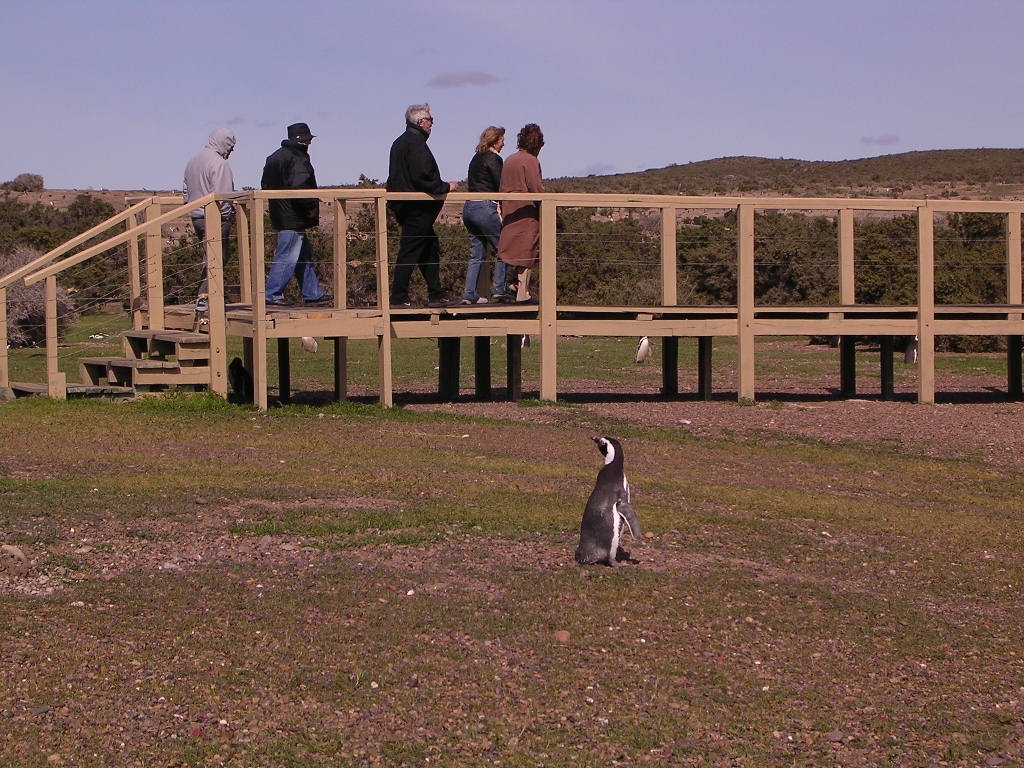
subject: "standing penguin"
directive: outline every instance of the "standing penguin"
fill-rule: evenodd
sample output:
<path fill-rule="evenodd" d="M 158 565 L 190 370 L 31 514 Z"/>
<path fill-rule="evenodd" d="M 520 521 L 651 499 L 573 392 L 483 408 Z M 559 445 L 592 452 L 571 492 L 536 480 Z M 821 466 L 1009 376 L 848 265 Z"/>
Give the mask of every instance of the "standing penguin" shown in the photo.
<path fill-rule="evenodd" d="M 609 437 L 593 437 L 594 441 L 605 458 L 604 465 L 598 474 L 597 480 L 587 502 L 581 524 L 579 543 L 575 553 L 575 559 L 578 564 L 602 564 L 612 566 L 629 558 L 629 554 L 620 545 L 623 523 L 634 539 L 639 539 L 641 531 L 637 515 L 631 504 L 629 484 L 624 474 L 624 457 L 621 445 L 617 439 Z"/>

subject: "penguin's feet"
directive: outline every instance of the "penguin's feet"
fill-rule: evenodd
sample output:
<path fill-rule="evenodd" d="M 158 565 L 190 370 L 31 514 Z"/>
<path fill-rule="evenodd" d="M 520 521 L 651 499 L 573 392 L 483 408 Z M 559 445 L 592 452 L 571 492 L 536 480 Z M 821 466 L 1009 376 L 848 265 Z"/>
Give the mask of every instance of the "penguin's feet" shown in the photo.
<path fill-rule="evenodd" d="M 620 546 L 617 550 L 614 563 L 615 564 L 622 562 L 626 562 L 632 564 L 639 564 L 639 560 L 631 558 L 631 556 L 629 552 L 625 550 Z"/>

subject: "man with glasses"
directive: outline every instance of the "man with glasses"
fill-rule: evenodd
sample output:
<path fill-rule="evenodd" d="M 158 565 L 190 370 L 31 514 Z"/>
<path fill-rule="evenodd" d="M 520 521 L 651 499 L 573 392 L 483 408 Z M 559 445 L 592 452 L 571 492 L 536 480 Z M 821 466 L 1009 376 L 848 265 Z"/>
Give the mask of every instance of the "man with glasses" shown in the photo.
<path fill-rule="evenodd" d="M 443 206 L 443 200 L 423 201 L 390 201 L 388 205 L 401 229 L 399 249 L 390 294 L 390 303 L 392 308 L 408 308 L 412 306 L 409 294 L 409 285 L 414 268 L 418 266 L 427 284 L 428 296 L 428 307 L 443 307 L 451 303 L 440 279 L 440 248 L 434 224 Z M 457 181 L 444 182 L 441 178 L 437 163 L 427 144 L 434 122 L 428 104 L 410 106 L 405 113 L 406 131 L 393 142 L 390 152 L 389 171 L 386 187 L 389 192 L 422 192 L 433 195 L 443 195 L 458 188 Z"/>

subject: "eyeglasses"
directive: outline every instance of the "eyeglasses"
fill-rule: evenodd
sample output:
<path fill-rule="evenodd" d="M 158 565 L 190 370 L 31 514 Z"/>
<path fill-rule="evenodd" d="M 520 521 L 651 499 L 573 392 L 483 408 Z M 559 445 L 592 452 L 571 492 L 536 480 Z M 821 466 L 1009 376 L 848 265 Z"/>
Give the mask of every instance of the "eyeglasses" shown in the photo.
<path fill-rule="evenodd" d="M 430 123 L 434 123 L 434 118 L 431 116 L 427 116 L 419 119 L 419 122 L 425 121 L 429 121 Z"/>

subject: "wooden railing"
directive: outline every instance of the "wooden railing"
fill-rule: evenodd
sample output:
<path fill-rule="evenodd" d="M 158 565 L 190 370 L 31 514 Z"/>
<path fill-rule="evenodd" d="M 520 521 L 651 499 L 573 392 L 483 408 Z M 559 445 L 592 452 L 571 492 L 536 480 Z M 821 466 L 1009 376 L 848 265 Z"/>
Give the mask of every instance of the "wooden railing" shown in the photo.
<path fill-rule="evenodd" d="M 557 398 L 557 341 L 559 334 L 608 335 L 659 335 L 668 339 L 730 335 L 738 339 L 737 395 L 740 399 L 754 400 L 755 337 L 783 334 L 838 336 L 847 340 L 859 335 L 918 336 L 918 401 L 935 401 L 935 335 L 1005 335 L 1009 338 L 1008 394 L 1020 396 L 1020 339 L 1023 334 L 1021 219 L 1024 202 L 855 198 L 800 198 L 698 197 L 657 195 L 545 193 L 486 195 L 491 200 L 540 200 L 541 246 L 536 314 L 527 321 L 516 320 L 515 333 L 528 326 L 540 339 L 540 397 L 549 401 Z M 344 358 L 346 338 L 373 335 L 379 340 L 382 403 L 391 404 L 391 343 L 401 318 L 393 317 L 388 304 L 389 282 L 386 202 L 429 198 L 417 193 L 388 193 L 380 189 L 250 191 L 208 196 L 183 207 L 178 197 L 149 197 L 0 280 L 0 322 L 6 313 L 6 287 L 22 278 L 29 284 L 45 281 L 48 393 L 62 398 L 66 382 L 57 359 L 57 278 L 66 269 L 119 246 L 128 246 L 132 326 L 138 329 L 145 315 L 151 328 L 160 328 L 165 318 L 161 225 L 184 218 L 190 210 L 205 206 L 207 223 L 211 358 L 210 389 L 226 396 L 226 353 L 228 324 L 224 309 L 223 258 L 218 202 L 229 199 L 236 207 L 242 302 L 251 306 L 251 354 L 257 402 L 266 408 L 268 340 L 274 337 L 266 322 L 265 285 L 266 265 L 264 216 L 269 198 L 317 197 L 333 212 L 333 286 L 337 324 L 330 333 L 322 323 L 315 327 L 338 340 L 338 354 Z M 557 258 L 556 217 L 561 207 L 653 209 L 660 213 L 659 299 L 656 305 L 607 307 L 613 319 L 589 320 L 575 308 L 560 303 L 556 288 Z M 838 304 L 819 307 L 759 305 L 755 298 L 755 212 L 762 210 L 812 212 L 834 216 L 838 222 Z M 961 307 L 935 305 L 935 217 L 957 212 L 997 214 L 1006 218 L 1006 304 Z M 860 212 L 917 216 L 917 304 L 880 307 L 855 303 L 855 215 Z M 678 306 L 677 216 L 688 211 L 736 212 L 736 306 L 708 308 Z M 375 218 L 378 319 L 345 323 L 348 214 L 352 205 L 371 205 Z M 0 324 L 0 386 L 10 385 L 5 322 Z M 450 205 L 483 197 L 479 194 L 451 193 L 445 197 Z M 68 256 L 88 240 L 124 228 L 97 244 Z M 410 335 L 436 334 L 436 318 Z M 140 271 L 140 243 L 146 272 Z"/>

